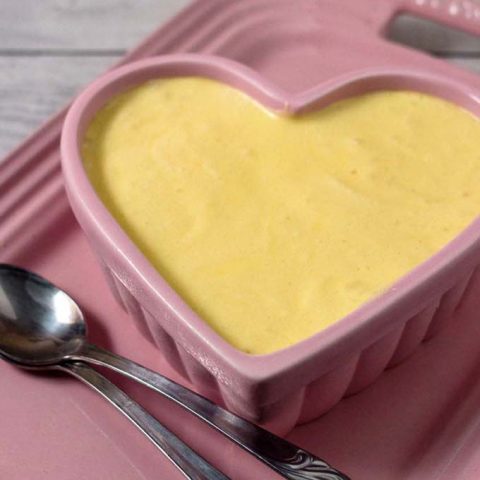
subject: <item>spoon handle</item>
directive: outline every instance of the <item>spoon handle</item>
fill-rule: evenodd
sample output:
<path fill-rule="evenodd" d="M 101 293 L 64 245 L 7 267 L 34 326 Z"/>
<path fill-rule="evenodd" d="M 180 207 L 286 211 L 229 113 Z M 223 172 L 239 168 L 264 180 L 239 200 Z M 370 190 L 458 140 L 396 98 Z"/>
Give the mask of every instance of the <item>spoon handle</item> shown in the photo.
<path fill-rule="evenodd" d="M 109 368 L 143 384 L 175 402 L 220 432 L 274 470 L 284 478 L 290 480 L 350 480 L 347 476 L 331 467 L 325 462 L 312 454 L 244 419 L 233 414 L 200 395 L 153 371 L 139 365 L 134 362 L 93 345 L 86 345 L 83 350 L 72 358 Z"/>
<path fill-rule="evenodd" d="M 67 362 L 57 367 L 61 370 L 69 373 L 83 382 L 99 393 L 113 405 L 133 423 L 158 448 L 174 463 L 188 480 L 230 480 L 226 476 L 217 470 L 190 448 L 121 390 L 94 369 L 79 362 Z"/>

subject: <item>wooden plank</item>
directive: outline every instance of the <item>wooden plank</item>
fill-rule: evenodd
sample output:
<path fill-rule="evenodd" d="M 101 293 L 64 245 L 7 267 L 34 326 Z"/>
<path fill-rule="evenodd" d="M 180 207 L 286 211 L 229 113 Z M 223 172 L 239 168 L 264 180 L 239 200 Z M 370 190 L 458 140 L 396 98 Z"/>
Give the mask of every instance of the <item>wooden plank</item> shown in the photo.
<path fill-rule="evenodd" d="M 0 53 L 14 54 L 18 50 L 34 51 L 51 50 L 55 51 L 74 50 L 95 50 L 116 51 L 131 48 L 150 32 L 189 3 L 189 0 L 30 0 L 1 0 L 0 13 Z"/>
<path fill-rule="evenodd" d="M 2 0 L 0 20 L 0 126 L 0 158 L 39 125 L 68 102 L 74 93 L 116 61 L 124 50 L 136 44 L 148 33 L 187 4 L 188 0 L 84 0 Z M 392 27 L 391 34 L 396 39 L 423 49 L 441 52 L 458 65 L 480 73 L 480 58 L 475 57 L 480 51 L 479 39 L 439 27 L 434 24 L 407 16 L 400 16 Z"/>
<path fill-rule="evenodd" d="M 407 14 L 399 14 L 390 25 L 387 35 L 391 40 L 425 51 L 451 55 L 456 53 L 461 54 L 476 52 L 480 52 L 480 36 L 475 36 L 431 21 Z"/>
<path fill-rule="evenodd" d="M 0 19 L 0 52 L 14 53 L 25 50 L 30 51 L 99 50 L 110 51 L 130 48 L 156 27 L 188 4 L 188 0 L 43 0 L 2 0 Z M 403 43 L 430 51 L 455 52 L 480 52 L 480 38 L 476 37 L 409 15 L 399 15 L 391 26 L 390 37 Z"/>
<path fill-rule="evenodd" d="M 0 145 L 0 159 L 4 156 L 14 147 L 44 121 L 67 103 L 76 92 L 118 60 L 117 56 L 106 57 L 69 57 L 65 58 L 51 57 L 37 57 L 33 58 L 17 57 L 0 58 L 0 71 L 9 73 L 6 75 L 0 75 Z M 464 68 L 468 68 L 480 74 L 480 58 L 449 58 L 448 60 Z"/>
<path fill-rule="evenodd" d="M 69 57 L 65 58 L 51 57 L 0 57 L 0 90 L 0 159 L 42 123 L 66 104 L 76 92 L 118 60 L 118 57 L 106 57 Z"/>
<path fill-rule="evenodd" d="M 462 68 L 473 71 L 474 72 L 479 74 L 480 76 L 480 58 L 464 58 L 452 57 L 447 60 L 451 62 Z"/>

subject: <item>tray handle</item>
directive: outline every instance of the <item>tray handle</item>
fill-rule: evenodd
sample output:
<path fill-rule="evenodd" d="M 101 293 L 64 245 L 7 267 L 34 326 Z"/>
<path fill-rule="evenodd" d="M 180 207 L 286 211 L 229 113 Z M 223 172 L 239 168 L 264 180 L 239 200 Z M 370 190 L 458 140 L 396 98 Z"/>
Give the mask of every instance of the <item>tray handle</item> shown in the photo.
<path fill-rule="evenodd" d="M 383 8 L 379 8 L 376 20 L 380 31 L 384 31 L 395 16 L 401 13 L 407 13 L 431 20 L 449 27 L 455 28 L 480 37 L 480 1 L 476 0 L 390 0 L 386 2 L 382 0 L 381 3 Z"/>

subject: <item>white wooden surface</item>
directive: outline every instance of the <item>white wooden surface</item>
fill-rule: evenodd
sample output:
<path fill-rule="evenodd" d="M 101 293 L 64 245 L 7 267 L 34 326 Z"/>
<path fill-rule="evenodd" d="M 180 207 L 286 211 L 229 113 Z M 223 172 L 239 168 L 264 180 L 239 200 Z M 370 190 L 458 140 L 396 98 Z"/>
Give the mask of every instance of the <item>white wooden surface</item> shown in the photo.
<path fill-rule="evenodd" d="M 0 159 L 34 129 L 59 109 L 84 85 L 112 64 L 151 31 L 186 5 L 189 0 L 0 0 Z M 390 35 L 408 44 L 422 48 L 480 73 L 480 40 L 431 25 L 426 28 L 420 20 L 408 18 L 397 21 Z"/>
<path fill-rule="evenodd" d="M 188 4 L 190 0 L 0 0 L 0 159 L 43 122 L 67 103 L 78 90 L 115 62 L 129 49 L 135 46 L 149 33 Z"/>

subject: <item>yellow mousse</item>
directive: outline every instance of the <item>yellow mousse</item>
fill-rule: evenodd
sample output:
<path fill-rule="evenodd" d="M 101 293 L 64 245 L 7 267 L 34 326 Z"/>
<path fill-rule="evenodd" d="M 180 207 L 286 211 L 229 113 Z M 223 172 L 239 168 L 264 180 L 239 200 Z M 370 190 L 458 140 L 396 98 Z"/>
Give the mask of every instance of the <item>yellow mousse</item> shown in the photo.
<path fill-rule="evenodd" d="M 415 92 L 382 91 L 341 101 L 316 112 L 292 117 L 272 113 L 241 92 L 211 80 L 191 77 L 151 81 L 114 98 L 95 116 L 85 136 L 82 152 L 86 171 L 100 198 L 137 246 L 187 303 L 224 338 L 243 351 L 261 355 L 289 346 L 325 328 L 360 306 L 440 249 L 476 217 L 480 209 L 480 121 L 470 113 L 443 100 Z"/>

